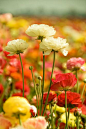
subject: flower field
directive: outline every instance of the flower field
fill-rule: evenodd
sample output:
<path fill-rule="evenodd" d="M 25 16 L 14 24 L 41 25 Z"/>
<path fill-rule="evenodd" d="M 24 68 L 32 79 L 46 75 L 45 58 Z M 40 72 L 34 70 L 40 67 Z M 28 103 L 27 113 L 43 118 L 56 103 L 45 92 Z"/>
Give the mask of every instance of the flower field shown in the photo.
<path fill-rule="evenodd" d="M 0 15 L 0 76 L 0 129 L 86 129 L 86 62 L 86 19 L 74 18 L 45 17 L 29 17 L 19 16 L 15 17 L 8 13 L 9 14 L 4 14 Z"/>

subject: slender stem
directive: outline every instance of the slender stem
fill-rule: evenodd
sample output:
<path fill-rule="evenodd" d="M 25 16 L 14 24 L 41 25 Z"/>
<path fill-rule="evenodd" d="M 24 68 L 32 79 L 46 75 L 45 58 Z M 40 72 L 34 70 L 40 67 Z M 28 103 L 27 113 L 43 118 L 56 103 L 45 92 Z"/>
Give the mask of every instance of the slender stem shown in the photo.
<path fill-rule="evenodd" d="M 67 94 L 65 89 L 65 107 L 66 119 L 66 129 L 68 129 L 68 122 L 67 109 Z"/>
<path fill-rule="evenodd" d="M 46 107 L 48 100 L 50 89 L 52 81 L 52 79 L 51 81 L 53 73 L 55 62 L 55 51 L 54 51 L 53 64 L 51 76 L 50 81 L 50 83 L 47 96 L 46 101 L 44 107 L 43 114 L 41 115 L 44 115 Z"/>
<path fill-rule="evenodd" d="M 19 54 L 20 61 L 21 63 L 22 73 L 23 85 L 23 98 L 24 96 L 24 76 L 23 65 L 20 53 Z"/>
<path fill-rule="evenodd" d="M 34 78 L 32 69 L 33 69 L 31 65 L 31 70 L 32 78 L 34 85 L 34 90 L 36 90 L 36 88 Z"/>
<path fill-rule="evenodd" d="M 83 97 L 83 95 L 85 87 L 85 82 L 84 84 L 81 95 L 81 100 Z"/>
<path fill-rule="evenodd" d="M 79 93 L 79 89 L 78 80 L 77 70 L 76 69 L 76 73 L 77 83 L 77 93 Z"/>
<path fill-rule="evenodd" d="M 77 129 L 79 129 L 79 116 L 76 117 L 77 121 Z"/>
<path fill-rule="evenodd" d="M 42 110 L 43 98 L 44 89 L 44 85 L 45 75 L 45 55 L 44 55 L 43 56 L 43 84 L 42 89 L 42 93 L 41 106 L 41 112 Z M 43 55 L 44 53 L 43 51 Z"/>
<path fill-rule="evenodd" d="M 20 114 L 18 114 L 19 124 L 22 125 L 21 118 L 20 119 Z"/>

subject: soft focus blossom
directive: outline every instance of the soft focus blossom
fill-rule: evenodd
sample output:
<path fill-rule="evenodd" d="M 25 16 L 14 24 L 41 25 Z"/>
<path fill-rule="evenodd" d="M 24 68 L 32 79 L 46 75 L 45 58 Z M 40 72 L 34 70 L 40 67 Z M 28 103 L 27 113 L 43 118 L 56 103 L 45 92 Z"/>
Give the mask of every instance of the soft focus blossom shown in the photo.
<path fill-rule="evenodd" d="M 48 124 L 45 119 L 44 117 L 40 116 L 39 116 L 35 118 L 30 118 L 26 120 L 28 121 L 25 121 L 23 125 L 24 125 L 25 129 L 46 129 Z"/>
<path fill-rule="evenodd" d="M 82 105 L 82 100 L 81 102 L 80 94 L 79 94 L 75 92 L 67 91 L 67 103 L 68 107 L 72 108 L 77 107 L 81 107 Z M 58 100 L 57 105 L 63 107 L 65 107 L 65 92 L 64 92 L 59 95 L 58 96 Z"/>
<path fill-rule="evenodd" d="M 34 24 L 30 26 L 29 26 L 27 30 L 26 29 L 26 34 L 33 37 L 43 37 L 43 38 L 51 36 L 55 34 L 56 32 L 52 26 L 50 26 L 43 24 L 37 25 L 39 24 Z"/>
<path fill-rule="evenodd" d="M 73 70 L 78 70 L 83 67 L 81 66 L 85 63 L 84 59 L 83 59 L 80 57 L 77 58 L 73 57 L 74 58 L 70 58 L 67 62 L 67 69 L 75 71 Z"/>
<path fill-rule="evenodd" d="M 58 95 L 50 92 L 49 95 L 48 99 L 48 103 L 52 101 L 55 101 L 55 99 L 57 96 Z M 43 104 L 45 104 L 47 96 L 48 93 L 46 91 L 43 95 Z"/>
<path fill-rule="evenodd" d="M 11 56 L 15 54 L 23 53 L 24 51 L 24 50 L 28 48 L 28 43 L 25 43 L 27 42 L 21 39 L 16 39 L 18 40 L 13 40 L 8 42 L 7 46 L 5 47 L 5 51 L 9 52 L 11 53 L 7 56 Z"/>
<path fill-rule="evenodd" d="M 0 84 L 0 96 L 3 92 L 4 88 L 2 84 Z"/>
<path fill-rule="evenodd" d="M 65 112 L 65 108 L 63 107 L 57 106 L 59 105 L 54 104 L 53 109 L 54 110 L 55 110 L 60 113 L 64 113 Z"/>
<path fill-rule="evenodd" d="M 73 88 L 75 85 L 77 81 L 77 80 L 74 74 L 72 73 L 61 73 L 63 74 L 58 74 L 56 75 L 56 79 L 52 79 L 53 84 L 51 86 L 51 90 L 56 91 L 62 89 L 62 90 L 69 89 Z"/>
<path fill-rule="evenodd" d="M 10 121 L 3 116 L 3 114 L 0 114 L 0 129 L 9 129 L 12 125 Z"/>
<path fill-rule="evenodd" d="M 65 57 L 68 53 L 68 51 L 66 50 L 69 44 L 67 42 L 66 44 L 66 39 L 63 39 L 59 37 L 57 38 L 49 37 L 44 39 L 43 40 L 40 44 L 40 50 L 43 51 L 44 51 L 44 55 L 49 55 L 50 54 L 52 50 L 57 51 L 61 51 Z"/>
<path fill-rule="evenodd" d="M 76 118 L 73 113 L 71 113 L 69 114 L 68 125 L 71 127 L 75 127 L 76 125 L 75 120 L 76 122 Z M 66 124 L 66 118 L 65 113 L 60 116 L 62 117 L 60 117 L 62 122 Z"/>
<path fill-rule="evenodd" d="M 8 129 L 25 129 L 22 125 L 18 125 L 18 126 L 10 128 Z"/>
<path fill-rule="evenodd" d="M 11 97 L 7 99 L 3 105 L 3 109 L 5 113 L 6 118 L 7 117 L 10 117 L 10 119 L 14 119 L 15 118 L 14 124 L 17 119 L 19 121 L 17 117 L 16 119 L 16 115 L 18 115 L 19 114 L 22 121 L 22 122 L 26 120 L 26 119 L 30 117 L 30 106 L 28 101 L 26 101 L 28 100 L 23 97 L 13 96 L 15 97 Z"/>

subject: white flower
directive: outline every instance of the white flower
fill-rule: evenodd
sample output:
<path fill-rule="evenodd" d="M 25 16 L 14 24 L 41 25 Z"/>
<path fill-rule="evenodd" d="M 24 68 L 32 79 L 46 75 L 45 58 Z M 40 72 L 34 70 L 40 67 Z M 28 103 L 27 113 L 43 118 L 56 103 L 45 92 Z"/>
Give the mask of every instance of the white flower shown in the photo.
<path fill-rule="evenodd" d="M 13 40 L 8 42 L 7 46 L 5 47 L 5 51 L 9 52 L 10 53 L 9 56 L 11 56 L 15 54 L 23 53 L 26 48 L 27 50 L 28 44 L 29 43 L 25 43 L 27 42 L 21 39 L 16 39 L 18 40 Z"/>
<path fill-rule="evenodd" d="M 39 24 L 34 24 L 30 26 L 29 27 L 26 31 L 26 34 L 33 37 L 45 37 L 43 38 L 48 37 L 54 35 L 56 32 L 52 26 L 50 26 L 43 24 L 37 25 Z"/>
<path fill-rule="evenodd" d="M 66 39 L 63 39 L 59 37 L 57 38 L 50 37 L 43 39 L 43 40 L 40 44 L 40 50 L 43 51 L 44 51 L 44 55 L 49 55 L 53 49 L 55 51 L 60 51 L 61 49 L 61 53 L 62 52 L 64 56 L 66 56 L 68 52 L 66 49 L 67 48 L 69 44 L 67 42 L 66 44 Z"/>

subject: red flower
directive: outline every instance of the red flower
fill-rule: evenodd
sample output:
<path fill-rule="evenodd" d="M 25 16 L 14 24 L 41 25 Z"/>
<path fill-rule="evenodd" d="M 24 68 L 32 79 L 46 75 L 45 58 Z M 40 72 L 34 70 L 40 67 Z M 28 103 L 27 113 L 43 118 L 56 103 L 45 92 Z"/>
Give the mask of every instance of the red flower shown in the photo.
<path fill-rule="evenodd" d="M 82 114 L 86 115 L 86 106 L 84 105 L 82 105 L 81 110 L 82 110 Z"/>
<path fill-rule="evenodd" d="M 67 62 L 67 69 L 72 70 L 79 70 L 84 63 L 85 63 L 84 59 L 80 58 L 81 57 L 77 58 L 73 57 L 74 58 L 70 58 Z"/>
<path fill-rule="evenodd" d="M 23 93 L 21 92 L 17 92 L 19 93 L 13 93 L 12 96 L 18 96 L 22 97 L 23 95 Z M 24 93 L 24 97 L 26 98 L 28 94 L 26 93 Z"/>
<path fill-rule="evenodd" d="M 80 94 L 74 92 L 68 91 L 67 92 L 67 103 L 68 107 L 72 108 L 77 107 L 81 107 L 82 106 L 82 102 L 80 98 Z M 60 107 L 65 107 L 65 92 L 64 92 L 59 95 L 58 96 L 58 100 L 57 105 L 62 106 Z"/>
<path fill-rule="evenodd" d="M 4 68 L 6 64 L 6 60 L 1 57 L 3 56 L 0 56 L 0 68 L 3 69 Z"/>
<path fill-rule="evenodd" d="M 48 99 L 48 103 L 52 101 L 55 101 L 57 94 L 54 94 L 50 92 L 49 95 Z M 43 94 L 43 104 L 45 104 L 47 96 L 47 92 Z"/>
<path fill-rule="evenodd" d="M 23 91 L 23 85 L 22 81 L 19 81 L 15 83 L 15 89 L 21 89 L 19 90 Z M 29 94 L 30 90 L 28 85 L 25 83 L 24 86 L 24 92 Z"/>
<path fill-rule="evenodd" d="M 56 80 L 52 79 L 53 84 L 51 86 L 51 90 L 56 91 L 60 89 L 66 90 L 64 89 L 72 89 L 70 88 L 74 87 L 75 83 L 76 85 L 77 80 L 74 74 L 72 73 L 64 73 L 66 74 L 63 73 L 61 74 L 57 74 L 56 76 Z"/>
<path fill-rule="evenodd" d="M 0 84 L 0 96 L 2 94 L 4 89 L 2 84 Z"/>

